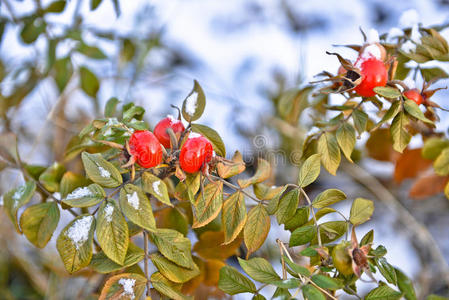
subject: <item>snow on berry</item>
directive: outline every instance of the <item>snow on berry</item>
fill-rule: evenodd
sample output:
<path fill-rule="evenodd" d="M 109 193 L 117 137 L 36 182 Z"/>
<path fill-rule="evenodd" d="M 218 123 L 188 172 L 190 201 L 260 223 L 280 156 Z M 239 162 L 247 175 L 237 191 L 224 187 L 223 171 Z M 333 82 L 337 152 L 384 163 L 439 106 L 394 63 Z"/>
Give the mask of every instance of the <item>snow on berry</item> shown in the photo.
<path fill-rule="evenodd" d="M 110 204 L 106 204 L 108 205 L 105 208 L 105 214 L 104 216 L 107 222 L 111 222 L 112 220 L 112 215 L 114 210 L 114 206 Z"/>
<path fill-rule="evenodd" d="M 167 118 L 174 124 L 176 124 L 181 122 L 181 120 L 176 119 L 173 115 L 169 114 L 168 113 Z"/>
<path fill-rule="evenodd" d="M 189 139 L 194 138 L 202 137 L 202 135 L 198 133 L 194 132 L 191 132 L 188 137 Z"/>
<path fill-rule="evenodd" d="M 124 292 L 121 294 L 127 296 L 131 299 L 135 299 L 134 288 L 136 281 L 135 279 L 122 278 L 117 282 L 121 285 L 122 285 Z"/>
<path fill-rule="evenodd" d="M 193 116 L 196 110 L 197 106 L 198 92 L 194 91 L 191 95 L 187 97 L 186 102 L 185 111 L 191 116 Z"/>
<path fill-rule="evenodd" d="M 373 44 L 366 46 L 363 51 L 360 55 L 359 58 L 356 63 L 356 67 L 360 68 L 361 63 L 365 60 L 373 57 L 380 60 L 382 56 L 381 51 L 378 45 L 376 44 Z"/>
<path fill-rule="evenodd" d="M 77 250 L 86 242 L 89 236 L 89 232 L 92 224 L 93 218 L 92 216 L 85 216 L 75 221 L 68 229 L 66 234 L 69 239 L 70 239 Z"/>
<path fill-rule="evenodd" d="M 127 198 L 128 202 L 134 209 L 138 210 L 140 204 L 138 195 L 136 191 L 135 191 L 131 194 L 127 194 Z"/>
<path fill-rule="evenodd" d="M 92 192 L 90 191 L 88 187 L 81 187 L 77 188 L 69 194 L 67 195 L 65 199 L 67 200 L 78 199 L 90 196 L 92 196 Z"/>

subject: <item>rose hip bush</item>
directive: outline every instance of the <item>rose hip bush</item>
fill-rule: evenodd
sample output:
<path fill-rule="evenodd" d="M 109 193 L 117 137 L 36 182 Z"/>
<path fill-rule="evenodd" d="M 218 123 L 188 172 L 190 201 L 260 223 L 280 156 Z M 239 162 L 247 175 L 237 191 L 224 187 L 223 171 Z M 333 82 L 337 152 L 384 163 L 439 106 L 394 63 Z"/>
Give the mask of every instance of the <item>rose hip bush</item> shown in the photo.
<path fill-rule="evenodd" d="M 240 152 L 229 155 L 219 133 L 199 121 L 207 106 L 205 93 L 197 81 L 175 114 L 158 121 L 153 131 L 143 119 L 146 109 L 131 102 L 122 105 L 115 97 L 107 102 L 103 117 L 93 120 L 72 138 L 65 151 L 64 161 L 45 166 L 31 165 L 19 153 L 14 133 L 3 134 L 0 145 L 1 167 L 20 171 L 25 182 L 3 194 L 4 208 L 18 234 L 23 234 L 30 243 L 44 249 L 53 235 L 57 235 L 56 247 L 66 271 L 77 276 L 105 275 L 104 284 L 92 293 L 92 299 L 139 299 L 143 297 L 189 299 L 203 287 L 215 290 L 214 298 L 245 293 L 255 299 L 290 299 L 302 294 L 305 299 L 337 299 L 343 293 L 366 299 L 418 299 L 412 282 L 396 265 L 385 258 L 386 247 L 376 244 L 374 230 L 357 237 L 357 226 L 369 221 L 374 211 L 374 201 L 363 198 L 348 199 L 344 191 L 334 188 L 323 190 L 312 200 L 306 192 L 324 170 L 335 176 L 344 155 L 349 164 L 357 161 L 356 138 L 368 133 L 367 152 L 373 159 L 395 161 L 395 181 L 400 182 L 405 178 L 417 178 L 409 194 L 417 198 L 444 192 L 449 198 L 449 141 L 436 128 L 438 105 L 430 99 L 438 89 L 430 86 L 448 75 L 439 67 L 427 68 L 420 65 L 429 61 L 448 61 L 449 45 L 436 28 L 409 28 L 392 43 L 383 36 L 378 40 L 349 46 L 359 53 L 354 63 L 333 52 L 341 64 L 336 76 L 326 70 L 322 74 L 329 85 L 315 90 L 316 84 L 305 86 L 297 92 L 306 97 L 283 97 L 278 109 L 288 122 L 299 123 L 300 108 L 305 105 L 320 117 L 313 118 L 312 130 L 302 145 L 302 155 L 297 177 L 287 184 L 279 186 L 268 184 L 272 167 L 266 159 L 259 158 L 253 173 L 249 175 Z M 87 67 L 80 67 L 81 89 L 95 99 L 99 82 Z M 279 253 L 280 273 L 258 251 L 264 243 L 275 243 Z M 267 240 L 273 221 L 291 233 L 288 240 Z M 411 72 L 421 75 L 425 82 L 422 89 L 409 86 L 405 80 Z M 78 51 L 92 58 L 101 59 L 101 50 L 81 43 Z M 412 52 L 401 48 L 410 38 L 413 30 L 418 30 L 421 38 Z M 74 216 L 61 232 L 56 231 L 63 210 Z M 423 149 L 407 149 L 412 136 L 423 137 Z M 351 208 L 348 216 L 336 210 L 332 205 L 347 200 Z M 345 103 L 330 106 L 328 93 L 341 93 Z M 56 61 L 60 73 L 71 70 L 69 58 Z M 362 296 L 356 287 L 359 281 L 371 283 L 369 292 Z M 437 175 L 443 183 L 430 189 L 422 186 Z M 70 161 L 82 161 L 83 171 L 78 173 L 70 169 Z M 56 76 L 58 87 L 63 91 L 68 81 Z M 340 220 L 324 221 L 320 218 L 333 213 Z M 58 0 L 51 11 L 65 9 Z M 24 39 L 33 42 L 28 36 L 33 30 L 23 30 Z M 411 61 L 417 62 L 413 70 L 406 64 Z M 404 172 L 418 162 L 420 167 Z M 33 21 L 26 26 L 37 26 Z M 321 100 L 308 102 L 308 98 Z"/>

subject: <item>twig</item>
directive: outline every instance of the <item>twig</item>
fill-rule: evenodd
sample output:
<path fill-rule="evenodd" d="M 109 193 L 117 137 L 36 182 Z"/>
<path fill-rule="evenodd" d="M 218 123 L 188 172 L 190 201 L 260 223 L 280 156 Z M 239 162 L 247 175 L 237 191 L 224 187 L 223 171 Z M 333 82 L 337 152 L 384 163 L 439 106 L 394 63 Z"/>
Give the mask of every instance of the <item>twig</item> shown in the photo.
<path fill-rule="evenodd" d="M 306 193 L 303 188 L 300 188 L 301 193 L 304 195 L 309 205 L 315 225 L 316 225 L 317 233 L 318 245 L 319 243 L 320 248 L 322 247 L 322 243 L 320 234 L 319 225 L 317 221 L 312 203 L 310 199 Z"/>
<path fill-rule="evenodd" d="M 418 239 L 429 251 L 432 258 L 439 267 L 444 281 L 449 287 L 449 266 L 435 240 L 426 227 L 417 221 L 413 215 L 396 199 L 391 192 L 382 185 L 375 177 L 359 166 L 355 164 L 342 164 L 342 169 L 356 181 L 361 184 L 374 195 L 391 210 L 397 213 L 399 219 L 407 230 L 411 231 Z"/>
<path fill-rule="evenodd" d="M 148 234 L 146 230 L 143 231 L 144 243 L 144 250 L 145 254 L 144 259 L 144 269 L 145 277 L 147 278 L 146 287 L 147 287 L 146 296 L 150 296 L 150 284 L 148 266 L 148 254 L 147 256 L 148 250 Z"/>
<path fill-rule="evenodd" d="M 213 178 L 222 182 L 227 186 L 237 191 L 239 191 L 241 192 L 253 200 L 260 203 L 264 203 L 264 201 L 256 198 L 254 197 L 250 194 L 240 187 L 233 184 L 220 177 L 216 176 L 210 174 L 209 176 Z"/>

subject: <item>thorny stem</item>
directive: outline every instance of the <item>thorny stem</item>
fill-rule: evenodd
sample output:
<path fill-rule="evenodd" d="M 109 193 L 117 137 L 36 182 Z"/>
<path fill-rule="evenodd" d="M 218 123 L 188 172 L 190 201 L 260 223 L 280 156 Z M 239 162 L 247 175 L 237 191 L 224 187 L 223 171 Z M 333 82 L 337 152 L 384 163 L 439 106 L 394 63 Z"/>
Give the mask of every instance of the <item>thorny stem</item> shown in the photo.
<path fill-rule="evenodd" d="M 144 270 L 145 276 L 147 279 L 146 285 L 147 289 L 146 292 L 146 296 L 150 296 L 150 282 L 149 278 L 148 261 L 148 234 L 146 230 L 143 231 L 144 243 L 144 250 L 145 254 L 144 259 Z"/>
<path fill-rule="evenodd" d="M 297 274 L 302 282 L 304 283 L 308 283 L 312 285 L 328 296 L 330 298 L 334 300 L 339 300 L 328 292 L 324 289 L 320 287 L 316 284 L 309 278 L 297 273 Z M 293 262 L 294 262 L 288 250 L 285 246 L 283 242 L 279 239 L 276 240 L 280 248 L 281 256 L 282 258 L 284 252 L 288 258 Z"/>
<path fill-rule="evenodd" d="M 260 203 L 264 203 L 264 201 L 262 200 L 257 199 L 240 187 L 233 184 L 220 177 L 210 174 L 209 176 L 213 178 L 222 182 L 227 186 L 237 191 L 239 191 L 241 192 L 253 200 Z"/>

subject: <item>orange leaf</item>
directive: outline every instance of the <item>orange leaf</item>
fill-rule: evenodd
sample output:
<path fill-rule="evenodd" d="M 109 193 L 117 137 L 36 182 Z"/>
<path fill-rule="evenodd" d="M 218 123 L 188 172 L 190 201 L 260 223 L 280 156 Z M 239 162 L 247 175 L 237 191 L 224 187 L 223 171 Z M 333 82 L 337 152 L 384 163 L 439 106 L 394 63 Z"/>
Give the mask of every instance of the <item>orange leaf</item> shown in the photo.
<path fill-rule="evenodd" d="M 205 265 L 206 271 L 205 279 L 204 280 L 204 284 L 211 286 L 218 286 L 219 275 L 219 271 L 222 267 L 226 265 L 223 261 L 217 260 L 208 260 Z"/>
<path fill-rule="evenodd" d="M 428 169 L 432 162 L 431 160 L 424 159 L 421 154 L 421 148 L 416 149 L 405 149 L 403 153 L 399 157 L 396 162 L 394 174 L 394 181 L 397 183 L 401 183 L 404 179 L 409 178 L 413 178 L 417 176 L 424 171 Z"/>
<path fill-rule="evenodd" d="M 383 161 L 394 161 L 397 154 L 397 152 L 393 150 L 390 133 L 389 129 L 384 128 L 380 128 L 373 132 L 371 134 L 369 138 L 366 143 L 365 147 L 370 157 L 376 160 Z"/>
<path fill-rule="evenodd" d="M 409 192 L 409 197 L 416 199 L 421 199 L 429 197 L 443 192 L 445 186 L 448 181 L 448 176 L 441 176 L 434 174 L 430 175 L 424 176 L 418 178 L 414 183 Z"/>
<path fill-rule="evenodd" d="M 216 259 L 223 260 L 231 256 L 236 254 L 239 247 L 242 239 L 240 237 L 236 239 L 232 242 L 226 245 L 222 245 L 224 241 L 224 231 L 206 231 L 199 237 L 199 241 L 194 245 L 193 250 L 201 257 L 205 259 Z"/>

